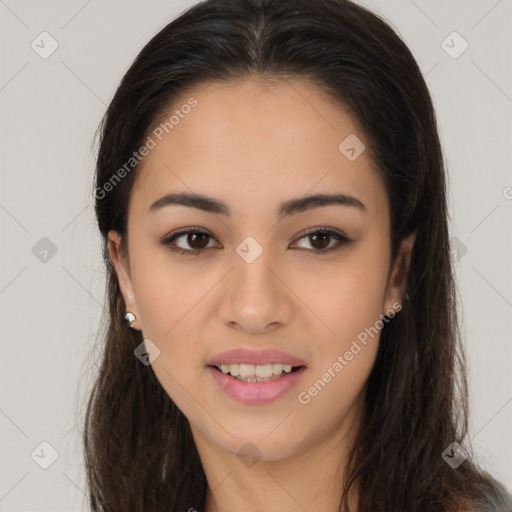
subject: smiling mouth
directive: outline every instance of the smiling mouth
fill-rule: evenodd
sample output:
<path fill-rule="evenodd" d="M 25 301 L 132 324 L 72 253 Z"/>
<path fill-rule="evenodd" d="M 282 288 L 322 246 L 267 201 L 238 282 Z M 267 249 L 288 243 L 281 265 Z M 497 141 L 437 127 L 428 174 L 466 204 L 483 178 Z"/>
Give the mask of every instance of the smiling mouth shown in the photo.
<path fill-rule="evenodd" d="M 252 364 L 224 364 L 219 366 L 213 365 L 208 366 L 234 379 L 245 382 L 263 382 L 280 379 L 305 367 L 306 366 L 295 366 L 280 364 L 250 365 Z"/>

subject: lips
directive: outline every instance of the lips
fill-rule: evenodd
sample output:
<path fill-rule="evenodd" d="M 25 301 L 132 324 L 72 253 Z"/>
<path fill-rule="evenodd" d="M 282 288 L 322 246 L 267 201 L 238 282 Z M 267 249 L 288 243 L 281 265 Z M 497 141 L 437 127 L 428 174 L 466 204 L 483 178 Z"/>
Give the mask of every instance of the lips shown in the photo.
<path fill-rule="evenodd" d="M 207 370 L 215 386 L 228 397 L 236 402 L 248 405 L 260 405 L 272 402 L 285 397 L 291 393 L 292 389 L 298 385 L 307 370 L 305 366 L 292 373 L 285 374 L 273 380 L 257 382 L 247 382 L 239 380 L 227 374 L 225 374 L 210 366 Z"/>
<path fill-rule="evenodd" d="M 262 365 L 275 363 L 282 364 L 287 364 L 294 367 L 307 366 L 303 360 L 297 357 L 275 349 L 255 350 L 240 348 L 223 352 L 213 357 L 207 362 L 207 366 L 214 366 L 219 367 L 223 364 L 236 364 L 236 363 L 256 365 Z"/>

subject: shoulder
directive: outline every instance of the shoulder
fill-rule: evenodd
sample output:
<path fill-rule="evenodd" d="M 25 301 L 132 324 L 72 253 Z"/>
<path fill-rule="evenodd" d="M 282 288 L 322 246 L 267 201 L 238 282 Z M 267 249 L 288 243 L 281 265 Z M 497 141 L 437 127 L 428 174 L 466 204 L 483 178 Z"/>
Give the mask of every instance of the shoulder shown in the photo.
<path fill-rule="evenodd" d="M 512 512 L 512 495 L 502 483 L 490 477 L 490 484 L 480 489 L 479 495 L 471 505 L 458 503 L 453 503 L 445 509 L 445 512 Z"/>

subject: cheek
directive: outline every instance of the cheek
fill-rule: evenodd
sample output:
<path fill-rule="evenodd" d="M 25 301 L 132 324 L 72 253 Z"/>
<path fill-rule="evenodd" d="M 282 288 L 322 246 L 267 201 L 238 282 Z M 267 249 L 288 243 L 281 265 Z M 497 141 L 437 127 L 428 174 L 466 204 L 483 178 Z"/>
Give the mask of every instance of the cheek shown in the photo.
<path fill-rule="evenodd" d="M 294 284 L 294 291 L 309 308 L 308 316 L 319 325 L 314 328 L 321 334 L 320 338 L 335 349 L 341 349 L 367 327 L 372 326 L 384 311 L 383 304 L 387 274 L 387 261 L 383 258 L 377 257 L 375 250 L 358 250 L 337 261 L 321 267 L 314 274 L 304 273 Z"/>
<path fill-rule="evenodd" d="M 179 263 L 179 259 L 161 248 L 146 248 L 139 251 L 132 259 L 133 283 L 138 309 L 144 328 L 144 335 L 148 337 L 163 340 L 168 338 L 185 323 L 189 326 L 194 325 L 194 315 L 197 316 L 194 306 L 208 289 L 202 284 L 206 281 L 199 279 L 198 274 L 193 271 L 194 265 L 184 265 Z"/>
<path fill-rule="evenodd" d="M 160 350 L 160 354 L 152 366 L 157 377 L 168 394 L 182 410 L 189 410 L 191 397 L 201 397 L 201 387 L 195 383 L 198 374 L 204 372 L 205 340 L 211 341 L 207 331 L 207 324 L 212 314 L 212 299 L 216 298 L 215 285 L 222 276 L 211 271 L 199 258 L 194 261 L 169 254 L 159 248 L 139 252 L 132 265 L 134 289 L 139 313 L 144 327 L 143 332 L 144 339 L 151 339 Z"/>
<path fill-rule="evenodd" d="M 319 323 L 313 327 L 311 323 L 309 336 L 315 341 L 310 351 L 312 364 L 310 374 L 303 387 L 304 400 L 298 399 L 299 403 L 305 405 L 315 401 L 314 408 L 321 410 L 332 408 L 335 417 L 347 410 L 361 391 L 375 361 L 381 331 L 374 328 L 381 314 L 380 290 L 376 290 L 375 283 L 363 271 L 359 272 L 354 268 L 352 273 L 337 276 L 327 288 L 316 290 L 316 296 L 310 296 L 314 304 L 312 310 L 318 311 Z"/>
<path fill-rule="evenodd" d="M 297 411 L 301 416 L 301 422 L 295 426 L 298 438 L 306 440 L 324 435 L 335 429 L 341 420 L 352 414 L 357 414 L 355 404 L 362 400 L 365 384 L 374 364 L 378 349 L 381 329 L 382 297 L 386 276 L 377 260 L 370 262 L 368 258 L 354 257 L 344 265 L 316 282 L 318 286 L 310 289 L 308 298 L 313 304 L 312 309 L 320 318 L 313 328 L 310 323 L 310 335 L 314 342 L 314 346 L 310 351 L 313 364 L 296 395 Z M 316 315 L 309 316 L 316 322 Z"/>
<path fill-rule="evenodd" d="M 379 342 L 376 338 L 372 344 L 356 346 L 350 343 L 344 347 L 351 350 L 333 352 L 318 372 L 313 373 L 304 380 L 304 384 L 298 391 L 296 398 L 296 416 L 302 419 L 293 426 L 293 435 L 307 445 L 326 438 L 333 432 L 339 431 L 340 425 L 344 425 L 341 430 L 342 435 L 346 426 L 356 422 L 364 405 L 364 387 L 374 363 Z M 351 360 L 347 359 L 347 352 L 351 354 Z"/>
<path fill-rule="evenodd" d="M 164 259 L 157 257 L 139 261 L 138 273 L 134 271 L 134 282 L 138 308 L 144 327 L 143 334 L 145 339 L 151 339 L 158 347 L 160 351 L 159 357 L 152 363 L 152 368 L 158 380 L 166 392 L 187 417 L 199 413 L 203 409 L 198 405 L 202 396 L 201 383 L 197 381 L 198 371 L 204 371 L 203 365 L 205 332 L 204 321 L 208 317 L 204 309 L 208 302 L 208 292 L 214 284 L 208 274 L 202 279 L 183 271 L 181 266 L 172 264 L 171 258 Z"/>

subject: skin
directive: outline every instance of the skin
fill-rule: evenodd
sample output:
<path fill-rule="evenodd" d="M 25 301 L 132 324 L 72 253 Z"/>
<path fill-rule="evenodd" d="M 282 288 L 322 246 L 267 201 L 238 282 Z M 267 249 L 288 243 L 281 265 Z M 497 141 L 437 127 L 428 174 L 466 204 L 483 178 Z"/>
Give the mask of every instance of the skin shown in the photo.
<path fill-rule="evenodd" d="M 309 81 L 296 79 L 270 85 L 253 78 L 233 82 L 196 87 L 174 103 L 170 113 L 193 96 L 199 103 L 143 160 L 130 198 L 128 220 L 128 258 L 119 249 L 121 238 L 114 230 L 109 233 L 110 256 L 117 272 L 127 310 L 137 315 L 134 325 L 162 351 L 151 366 L 163 388 L 187 417 L 208 481 L 206 512 L 250 510 L 327 512 L 338 510 L 345 475 L 344 465 L 358 425 L 366 380 L 375 361 L 379 339 L 378 334 L 307 404 L 300 403 L 296 395 L 312 386 L 362 332 L 402 302 L 403 286 L 415 235 L 404 240 L 394 263 L 390 259 L 390 213 L 385 187 L 366 150 L 351 162 L 337 148 L 349 134 L 354 134 L 367 145 L 358 123 L 340 106 Z M 298 385 L 288 394 L 267 404 L 249 405 L 235 402 L 216 387 L 205 364 L 216 354 L 235 347 L 275 348 L 302 358 L 309 366 Z M 333 204 L 279 219 L 276 211 L 281 202 L 312 193 L 345 193 L 360 199 L 366 210 Z M 149 214 L 149 206 L 168 192 L 202 193 L 229 204 L 233 214 L 229 217 L 175 204 Z M 186 251 L 209 245 L 196 256 L 181 255 L 158 243 L 170 233 L 196 226 L 213 236 L 199 244 L 186 235 L 174 242 Z M 310 227 L 328 227 L 354 240 L 329 253 L 322 247 L 339 245 L 335 238 L 327 238 L 324 246 L 302 233 Z M 248 235 L 254 238 L 264 251 L 253 263 L 247 263 L 235 250 Z M 257 463 L 249 467 L 236 454 L 248 441 L 258 449 Z"/>

